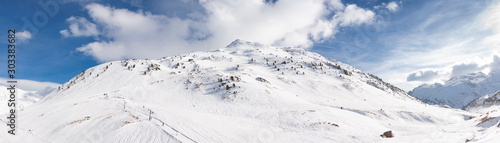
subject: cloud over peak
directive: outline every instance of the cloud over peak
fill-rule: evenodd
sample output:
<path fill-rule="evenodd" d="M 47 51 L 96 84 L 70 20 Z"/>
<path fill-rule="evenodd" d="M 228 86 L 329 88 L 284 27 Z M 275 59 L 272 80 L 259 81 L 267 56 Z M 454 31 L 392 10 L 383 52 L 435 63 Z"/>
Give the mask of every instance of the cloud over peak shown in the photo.
<path fill-rule="evenodd" d="M 467 64 L 463 63 L 461 64 L 453 65 L 452 68 L 451 77 L 454 77 L 464 75 L 468 73 L 475 73 L 480 71 L 486 67 L 484 66 L 480 66 L 476 63 L 471 63 Z"/>
<path fill-rule="evenodd" d="M 60 31 L 64 37 L 93 36 L 99 35 L 99 40 L 84 45 L 76 50 L 89 55 L 102 62 L 127 58 L 156 58 L 195 51 L 216 49 L 222 47 L 235 39 L 243 39 L 276 46 L 311 47 L 314 42 L 320 42 L 334 37 L 339 27 L 354 26 L 373 23 L 376 14 L 370 10 L 361 8 L 353 4 L 345 6 L 340 0 L 316 0 L 306 1 L 300 0 L 278 1 L 271 3 L 259 0 L 218 0 L 206 1 L 202 0 L 198 3 L 203 7 L 204 13 L 194 13 L 185 18 L 153 14 L 141 10 L 133 11 L 95 4 L 90 4 L 85 7 L 92 22 L 83 18 L 69 17 L 70 28 Z M 99 29 L 100 33 L 93 31 Z"/>
<path fill-rule="evenodd" d="M 472 73 L 476 73 L 480 72 L 489 74 L 497 72 L 500 72 L 500 56 L 495 54 L 488 57 L 481 58 L 477 57 L 462 61 L 453 64 L 445 67 L 428 70 L 426 69 L 417 71 L 412 73 L 407 76 L 407 81 L 420 81 L 424 82 L 429 81 L 444 81 L 454 77 L 461 76 Z"/>
<path fill-rule="evenodd" d="M 420 71 L 413 73 L 409 74 L 407 78 L 407 81 L 428 81 L 432 80 L 437 77 L 439 76 L 439 75 L 438 71 L 432 70 L 427 70 L 425 71 Z"/>

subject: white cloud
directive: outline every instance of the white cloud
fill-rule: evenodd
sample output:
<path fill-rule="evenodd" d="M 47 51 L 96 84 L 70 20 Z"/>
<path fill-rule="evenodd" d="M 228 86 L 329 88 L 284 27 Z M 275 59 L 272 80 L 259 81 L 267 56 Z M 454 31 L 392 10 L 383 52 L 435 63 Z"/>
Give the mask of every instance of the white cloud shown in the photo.
<path fill-rule="evenodd" d="M 453 65 L 452 67 L 452 71 L 450 77 L 452 77 L 464 75 L 468 73 L 474 73 L 479 72 L 486 67 L 481 67 L 476 63 L 471 63 L 469 64 L 463 64 Z"/>
<path fill-rule="evenodd" d="M 48 88 L 56 88 L 61 85 L 60 84 L 51 82 L 43 82 L 30 80 L 20 79 L 16 79 L 18 84 L 17 85 L 20 89 L 28 91 L 42 91 Z M 7 84 L 8 79 L 2 78 L 0 78 L 0 85 L 3 86 L 10 86 Z"/>
<path fill-rule="evenodd" d="M 483 14 L 484 14 L 483 21 L 486 27 L 491 29 L 495 31 L 496 33 L 500 33 L 500 18 L 498 18 L 498 15 L 500 15 L 500 2 L 496 2 L 498 3 L 493 4 L 489 7 L 488 8 Z"/>
<path fill-rule="evenodd" d="M 125 9 L 117 9 L 97 4 L 91 4 L 86 6 L 90 16 L 102 29 L 102 36 L 108 39 L 113 39 L 106 41 L 101 41 L 93 42 L 78 48 L 77 50 L 93 56 L 99 61 L 105 61 L 116 60 L 124 58 L 138 58 L 153 57 L 158 58 L 164 56 L 176 54 L 196 49 L 197 48 L 190 49 L 184 48 L 190 46 L 192 43 L 187 40 L 189 37 L 190 29 L 194 29 L 192 20 L 184 20 L 177 18 L 169 18 L 165 16 L 158 15 L 154 15 L 150 13 L 140 12 L 132 12 Z"/>
<path fill-rule="evenodd" d="M 368 10 L 358 7 L 354 4 L 349 4 L 351 5 L 347 5 L 347 6 L 343 12 L 335 16 L 340 22 L 340 24 L 341 26 L 358 25 L 365 23 L 372 23 L 374 19 L 375 13 L 370 10 Z"/>
<path fill-rule="evenodd" d="M 454 77 L 464 75 L 470 73 L 476 73 L 481 72 L 487 74 L 491 74 L 496 72 L 500 72 L 500 54 L 493 54 L 485 57 L 475 57 L 467 59 L 462 60 L 462 61 L 447 65 L 440 68 L 428 69 L 423 69 L 412 73 L 407 76 L 407 80 L 405 80 L 410 82 L 403 84 L 406 86 L 410 86 L 414 87 L 419 85 L 423 83 L 429 83 L 427 84 L 436 83 L 442 83 L 447 80 Z"/>
<path fill-rule="evenodd" d="M 424 83 L 431 84 L 448 80 L 452 77 L 461 75 L 472 72 L 482 72 L 487 74 L 491 71 L 489 65 L 492 61 L 492 53 L 499 51 L 500 47 L 499 37 L 495 37 L 499 32 L 495 32 L 492 28 L 499 27 L 496 21 L 500 18 L 496 12 L 500 8 L 499 4 L 483 5 L 483 2 L 469 1 L 462 3 L 456 3 L 449 1 L 440 1 L 438 2 L 424 2 L 424 6 L 417 12 L 405 15 L 405 18 L 398 18 L 392 17 L 388 27 L 393 28 L 390 33 L 384 33 L 374 38 L 376 41 L 380 41 L 384 45 L 381 51 L 389 51 L 386 57 L 381 58 L 380 62 L 367 63 L 359 62 L 359 65 L 363 65 L 365 70 L 372 73 L 393 84 L 408 91 L 417 86 Z M 414 78 L 408 76 L 414 74 L 420 71 L 425 71 L 431 69 L 440 73 L 432 79 L 426 81 L 418 80 L 407 81 Z"/>
<path fill-rule="evenodd" d="M 490 70 L 493 72 L 497 72 L 496 73 L 500 72 L 500 55 L 497 55 L 493 56 L 493 61 L 491 62 L 489 66 L 490 66 Z"/>
<path fill-rule="evenodd" d="M 408 75 L 407 80 L 408 81 L 428 81 L 432 80 L 437 77 L 439 76 L 439 75 L 438 71 L 432 70 L 428 70 L 424 71 L 419 71 Z"/>
<path fill-rule="evenodd" d="M 268 4 L 261 0 L 215 0 L 209 1 L 201 0 L 200 4 L 204 9 L 206 14 L 192 14 L 199 15 L 183 19 L 176 17 L 169 17 L 141 11 L 134 12 L 126 9 L 119 9 L 98 4 L 90 4 L 85 7 L 92 20 L 102 32 L 98 34 L 105 40 L 98 40 L 76 49 L 94 57 L 100 62 L 128 58 L 156 58 L 188 52 L 221 48 L 236 39 L 240 39 L 278 46 L 311 47 L 312 43 L 331 38 L 337 33 L 337 29 L 342 26 L 354 26 L 372 22 L 375 16 L 374 12 L 352 5 L 345 6 L 338 0 L 299 0 L 277 1 L 273 4 Z"/>
<path fill-rule="evenodd" d="M 393 1 L 389 3 L 385 6 L 389 11 L 394 12 L 398 10 L 399 10 L 399 5 L 395 2 Z"/>
<path fill-rule="evenodd" d="M 483 40 L 483 43 L 487 45 L 490 45 L 498 49 L 500 49 L 500 16 L 499 18 L 500 12 L 500 2 L 496 2 L 498 3 L 493 4 L 483 13 L 482 20 L 483 23 L 485 28 L 491 30 L 493 34 L 490 35 Z"/>
<path fill-rule="evenodd" d="M 20 32 L 17 32 L 16 35 L 17 37 L 15 38 L 19 38 L 20 41 L 25 41 L 31 39 L 32 37 L 31 33 L 28 31 L 24 31 Z"/>
<path fill-rule="evenodd" d="M 386 8 L 387 10 L 391 12 L 395 12 L 399 10 L 400 9 L 400 5 L 398 5 L 398 3 L 394 1 L 387 3 L 382 3 L 379 5 L 374 6 L 374 9 Z M 401 0 L 399 3 L 402 4 Z"/>
<path fill-rule="evenodd" d="M 343 10 L 345 7 L 345 5 L 340 1 L 342 0 L 326 0 L 328 10 L 329 9 L 335 11 Z"/>
<path fill-rule="evenodd" d="M 60 33 L 63 37 L 80 37 L 93 36 L 97 36 L 99 33 L 97 29 L 97 26 L 93 23 L 92 23 L 85 18 L 81 17 L 74 17 L 72 16 L 66 20 L 69 24 L 70 22 L 69 30 L 67 29 L 61 30 Z"/>

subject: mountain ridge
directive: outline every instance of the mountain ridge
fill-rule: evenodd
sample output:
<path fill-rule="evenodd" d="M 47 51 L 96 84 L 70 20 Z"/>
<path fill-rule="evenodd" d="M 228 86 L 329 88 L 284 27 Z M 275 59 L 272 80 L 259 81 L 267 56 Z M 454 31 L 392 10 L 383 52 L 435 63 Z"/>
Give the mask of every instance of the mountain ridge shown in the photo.
<path fill-rule="evenodd" d="M 418 138 L 427 141 L 464 141 L 474 136 L 476 128 L 469 128 L 456 132 L 461 135 L 453 138 L 442 138 L 448 133 L 444 130 L 436 130 L 435 134 L 429 134 L 429 129 L 450 129 L 466 126 L 470 124 L 458 124 L 470 119 L 473 115 L 464 111 L 430 106 L 411 96 L 402 90 L 385 82 L 373 75 L 367 74 L 351 66 L 303 49 L 287 47 L 279 48 L 241 40 L 237 40 L 225 48 L 206 52 L 197 52 L 153 60 L 149 59 L 131 59 L 104 63 L 85 70 L 36 103 L 22 111 L 19 140 L 26 139 L 32 141 L 62 142 L 236 142 L 384 142 L 389 140 L 378 136 L 386 131 L 391 130 L 397 137 L 390 139 L 396 142 L 410 142 Z"/>
<path fill-rule="evenodd" d="M 474 100 L 482 96 L 496 92 L 500 87 L 500 80 L 499 76 L 493 71 L 487 75 L 481 72 L 477 73 L 470 73 L 465 75 L 454 77 L 448 80 L 443 84 L 438 83 L 432 84 L 424 84 L 417 87 L 408 93 L 413 96 L 414 96 L 427 103 L 448 106 L 455 108 L 463 109 L 470 103 Z"/>

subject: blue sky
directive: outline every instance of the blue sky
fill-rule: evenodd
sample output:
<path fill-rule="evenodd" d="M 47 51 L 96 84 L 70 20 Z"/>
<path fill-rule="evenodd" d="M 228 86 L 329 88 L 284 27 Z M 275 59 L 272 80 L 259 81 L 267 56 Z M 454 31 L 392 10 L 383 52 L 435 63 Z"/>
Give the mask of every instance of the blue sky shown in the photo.
<path fill-rule="evenodd" d="M 387 81 L 408 91 L 414 87 L 424 83 L 442 82 L 450 77 L 472 72 L 483 72 L 488 73 L 494 56 L 499 55 L 500 43 L 496 39 L 500 38 L 500 3 L 496 0 L 445 0 L 441 1 L 427 0 L 362 0 L 358 1 L 320 0 L 303 1 L 297 0 L 260 1 L 222 0 L 171 0 L 167 1 L 157 0 L 148 1 L 136 0 L 109 1 L 99 0 L 41 0 L 42 3 L 51 3 L 48 11 L 36 1 L 2 1 L 2 11 L 10 11 L 0 16 L 0 25 L 6 32 L 10 27 L 21 33 L 18 38 L 17 49 L 17 76 L 22 79 L 63 83 L 86 69 L 104 62 L 130 58 L 156 58 L 196 51 L 204 51 L 223 47 L 236 38 L 277 46 L 292 46 L 301 47 L 341 61 L 378 76 Z M 1 62 L 0 66 L 6 70 L 6 62 Z M 1 50 L 0 54 L 7 55 L 6 50 Z M 6 78 L 8 74 L 2 74 L 1 78 Z M 1 41 L 2 45 L 7 45 L 6 41 Z M 55 4 L 57 11 L 53 12 Z"/>

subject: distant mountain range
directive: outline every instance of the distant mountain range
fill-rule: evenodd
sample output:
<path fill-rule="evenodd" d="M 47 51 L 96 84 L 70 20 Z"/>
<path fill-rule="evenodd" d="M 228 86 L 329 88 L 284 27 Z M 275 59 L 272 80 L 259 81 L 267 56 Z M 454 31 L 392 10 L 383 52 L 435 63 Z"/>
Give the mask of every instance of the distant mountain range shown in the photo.
<path fill-rule="evenodd" d="M 500 75 L 494 71 L 487 75 L 480 73 L 471 73 L 466 75 L 454 77 L 450 79 L 443 84 L 437 83 L 431 85 L 427 84 L 422 85 L 416 88 L 408 93 L 414 96 L 427 103 L 441 105 L 445 106 L 449 106 L 453 108 L 464 108 L 470 103 L 474 100 L 488 94 L 492 94 L 500 90 Z"/>

